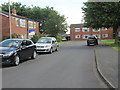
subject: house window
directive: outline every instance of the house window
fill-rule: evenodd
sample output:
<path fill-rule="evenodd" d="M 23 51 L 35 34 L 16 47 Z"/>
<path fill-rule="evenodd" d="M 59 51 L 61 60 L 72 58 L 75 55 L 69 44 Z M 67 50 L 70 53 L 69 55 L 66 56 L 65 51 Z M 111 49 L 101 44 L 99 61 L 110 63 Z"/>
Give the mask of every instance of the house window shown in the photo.
<path fill-rule="evenodd" d="M 26 39 L 26 35 L 24 34 L 22 34 L 20 35 L 22 39 Z"/>
<path fill-rule="evenodd" d="M 28 22 L 29 28 L 33 28 L 33 22 L 31 21 Z"/>
<path fill-rule="evenodd" d="M 25 20 L 21 19 L 20 20 L 20 27 L 26 27 Z"/>
<path fill-rule="evenodd" d="M 94 34 L 94 36 L 97 36 L 95 37 L 100 38 L 100 34 Z"/>
<path fill-rule="evenodd" d="M 34 28 L 36 28 L 36 22 L 34 22 Z"/>
<path fill-rule="evenodd" d="M 108 34 L 102 34 L 103 39 L 104 38 L 107 38 L 108 36 Z"/>
<path fill-rule="evenodd" d="M 75 38 L 80 38 L 80 35 L 75 35 Z"/>
<path fill-rule="evenodd" d="M 96 32 L 100 31 L 100 29 L 93 29 L 94 32 Z"/>
<path fill-rule="evenodd" d="M 107 28 L 103 27 L 102 26 L 102 30 L 109 30 Z"/>
<path fill-rule="evenodd" d="M 16 18 L 16 26 L 19 26 L 19 18 Z"/>
<path fill-rule="evenodd" d="M 80 32 L 80 28 L 75 28 L 75 32 Z"/>
<path fill-rule="evenodd" d="M 83 35 L 83 39 L 87 39 L 88 37 L 88 35 Z"/>
<path fill-rule="evenodd" d="M 83 28 L 83 32 L 89 32 L 89 29 L 87 28 Z"/>
<path fill-rule="evenodd" d="M 120 37 L 120 30 L 118 33 L 118 37 Z"/>

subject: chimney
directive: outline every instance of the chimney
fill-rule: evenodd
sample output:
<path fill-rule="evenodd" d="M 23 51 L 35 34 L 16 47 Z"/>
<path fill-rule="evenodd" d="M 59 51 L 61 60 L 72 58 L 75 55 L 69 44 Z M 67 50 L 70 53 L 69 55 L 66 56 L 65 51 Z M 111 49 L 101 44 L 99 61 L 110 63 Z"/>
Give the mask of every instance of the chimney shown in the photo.
<path fill-rule="evenodd" d="M 13 9 L 12 12 L 13 15 L 16 15 L 16 9 Z"/>

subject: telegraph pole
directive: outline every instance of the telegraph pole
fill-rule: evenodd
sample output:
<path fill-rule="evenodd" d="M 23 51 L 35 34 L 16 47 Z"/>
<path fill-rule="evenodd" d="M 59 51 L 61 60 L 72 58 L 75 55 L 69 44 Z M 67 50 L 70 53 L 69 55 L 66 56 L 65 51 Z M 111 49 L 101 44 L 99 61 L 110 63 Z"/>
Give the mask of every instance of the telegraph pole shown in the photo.
<path fill-rule="evenodd" d="M 11 24 L 11 15 L 10 4 L 10 0 L 9 1 L 9 22 L 10 34 L 10 39 L 12 39 L 12 35 Z"/>

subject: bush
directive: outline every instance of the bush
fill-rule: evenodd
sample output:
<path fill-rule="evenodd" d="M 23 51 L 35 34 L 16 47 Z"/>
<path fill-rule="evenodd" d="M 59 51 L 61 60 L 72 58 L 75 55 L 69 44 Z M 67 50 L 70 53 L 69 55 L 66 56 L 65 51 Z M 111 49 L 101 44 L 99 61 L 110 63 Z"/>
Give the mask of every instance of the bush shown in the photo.
<path fill-rule="evenodd" d="M 38 41 L 39 37 L 38 35 L 35 35 L 30 39 L 35 43 Z"/>
<path fill-rule="evenodd" d="M 5 36 L 4 37 L 3 35 L 2 40 L 9 39 L 11 37 Z"/>
<path fill-rule="evenodd" d="M 57 36 L 57 38 L 56 36 L 57 42 L 61 42 L 62 41 L 62 37 L 61 36 Z"/>

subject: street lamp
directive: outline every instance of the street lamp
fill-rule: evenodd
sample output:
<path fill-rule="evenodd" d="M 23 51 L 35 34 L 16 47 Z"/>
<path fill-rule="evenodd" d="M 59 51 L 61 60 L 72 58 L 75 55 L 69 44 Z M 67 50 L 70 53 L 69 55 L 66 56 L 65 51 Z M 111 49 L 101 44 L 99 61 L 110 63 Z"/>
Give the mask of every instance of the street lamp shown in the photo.
<path fill-rule="evenodd" d="M 9 23 L 10 27 L 9 25 L 10 28 L 10 39 L 12 39 L 12 35 L 11 34 L 12 34 L 11 27 L 11 17 L 10 4 L 10 0 L 8 1 L 9 3 Z"/>

